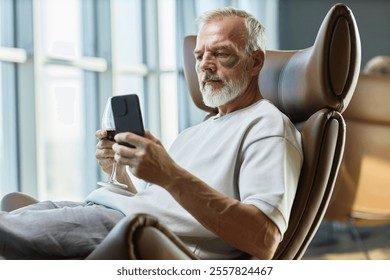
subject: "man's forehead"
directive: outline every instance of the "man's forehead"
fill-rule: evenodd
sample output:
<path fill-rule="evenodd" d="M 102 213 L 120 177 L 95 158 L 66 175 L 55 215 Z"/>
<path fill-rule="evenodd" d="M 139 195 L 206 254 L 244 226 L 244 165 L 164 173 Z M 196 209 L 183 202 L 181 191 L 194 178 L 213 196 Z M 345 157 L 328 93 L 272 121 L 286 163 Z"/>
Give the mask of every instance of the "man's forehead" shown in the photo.
<path fill-rule="evenodd" d="M 225 17 L 227 18 L 213 20 L 209 22 L 204 24 L 199 32 L 197 39 L 197 48 L 201 47 L 201 45 L 206 43 L 212 45 L 216 47 L 231 47 L 241 45 L 245 45 L 246 34 L 245 30 L 244 22 L 242 18 L 234 17 Z"/>

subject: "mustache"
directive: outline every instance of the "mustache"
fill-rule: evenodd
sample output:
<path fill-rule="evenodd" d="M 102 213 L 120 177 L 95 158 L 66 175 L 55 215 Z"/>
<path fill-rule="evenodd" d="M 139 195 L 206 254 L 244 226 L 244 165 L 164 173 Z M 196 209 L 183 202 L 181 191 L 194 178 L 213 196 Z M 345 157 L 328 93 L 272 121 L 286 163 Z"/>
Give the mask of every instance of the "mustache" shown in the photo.
<path fill-rule="evenodd" d="M 207 81 L 211 81 L 224 82 L 224 80 L 222 79 L 217 75 L 207 72 L 206 71 L 205 75 L 202 80 L 202 84 L 204 85 Z"/>

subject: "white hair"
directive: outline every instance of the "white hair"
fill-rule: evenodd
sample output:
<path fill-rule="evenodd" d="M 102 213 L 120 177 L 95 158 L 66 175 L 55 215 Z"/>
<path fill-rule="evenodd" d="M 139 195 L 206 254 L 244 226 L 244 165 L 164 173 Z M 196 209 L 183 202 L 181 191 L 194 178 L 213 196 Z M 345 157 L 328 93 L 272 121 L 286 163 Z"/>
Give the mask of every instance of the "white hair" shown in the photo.
<path fill-rule="evenodd" d="M 204 23 L 208 23 L 216 19 L 225 17 L 236 16 L 243 18 L 245 22 L 245 26 L 247 31 L 247 35 L 248 41 L 245 50 L 246 54 L 249 55 L 255 51 L 260 50 L 265 54 L 266 42 L 266 38 L 265 29 L 263 25 L 254 17 L 250 14 L 245 11 L 241 10 L 231 7 L 226 7 L 218 9 L 209 11 L 206 12 L 197 19 L 197 22 Z"/>

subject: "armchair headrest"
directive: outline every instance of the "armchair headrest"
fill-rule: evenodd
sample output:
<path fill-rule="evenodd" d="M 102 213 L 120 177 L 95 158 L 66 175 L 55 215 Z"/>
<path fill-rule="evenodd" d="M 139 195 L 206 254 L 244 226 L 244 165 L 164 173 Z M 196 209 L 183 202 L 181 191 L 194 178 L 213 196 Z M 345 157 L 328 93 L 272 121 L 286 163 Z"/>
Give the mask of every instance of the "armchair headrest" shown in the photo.
<path fill-rule="evenodd" d="M 272 102 L 295 123 L 304 121 L 315 112 L 322 108 L 329 108 L 343 112 L 349 103 L 355 89 L 360 69 L 361 55 L 360 37 L 354 17 L 350 9 L 342 4 L 337 4 L 331 8 L 322 23 L 313 46 L 302 50 L 286 51 L 267 51 L 264 66 L 260 73 L 259 82 L 260 90 L 264 98 L 268 99 Z M 202 97 L 200 92 L 195 69 L 195 60 L 193 53 L 196 43 L 196 36 L 187 36 L 184 41 L 183 58 L 185 76 L 190 93 L 194 102 L 199 108 L 208 112 L 215 112 L 215 108 L 209 108 L 203 104 Z"/>

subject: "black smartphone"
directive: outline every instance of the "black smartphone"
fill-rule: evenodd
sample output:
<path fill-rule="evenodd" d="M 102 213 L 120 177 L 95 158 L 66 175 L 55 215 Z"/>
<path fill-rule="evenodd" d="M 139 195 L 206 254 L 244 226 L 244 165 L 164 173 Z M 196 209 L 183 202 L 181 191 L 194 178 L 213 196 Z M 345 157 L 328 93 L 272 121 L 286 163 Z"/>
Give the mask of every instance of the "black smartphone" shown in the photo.
<path fill-rule="evenodd" d="M 135 94 L 129 94 L 127 95 L 120 95 L 112 97 L 111 100 L 112 111 L 113 113 L 115 125 L 115 133 L 127 132 L 131 132 L 144 137 L 145 135 L 143 121 L 140 106 L 139 97 Z M 119 143 L 127 146 L 134 147 L 126 143 Z"/>

